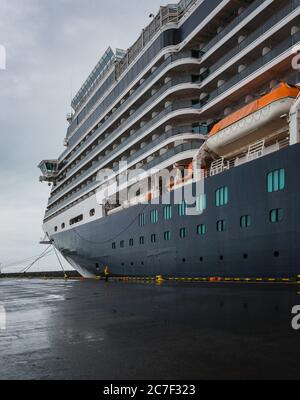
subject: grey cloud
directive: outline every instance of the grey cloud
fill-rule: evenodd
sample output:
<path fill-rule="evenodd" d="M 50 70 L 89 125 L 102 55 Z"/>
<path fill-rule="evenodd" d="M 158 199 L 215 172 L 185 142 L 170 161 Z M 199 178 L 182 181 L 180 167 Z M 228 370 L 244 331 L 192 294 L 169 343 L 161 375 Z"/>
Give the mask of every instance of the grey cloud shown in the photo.
<path fill-rule="evenodd" d="M 62 145 L 66 130 L 65 115 L 69 110 L 72 86 L 74 95 L 109 44 L 113 47 L 127 48 L 135 41 L 141 30 L 149 21 L 148 13 L 158 11 L 159 6 L 169 2 L 158 0 L 131 0 L 126 2 L 119 0 L 102 1 L 96 0 L 1 0 L 0 17 L 0 43 L 7 47 L 7 71 L 0 71 L 0 242 L 0 262 L 10 262 L 16 259 L 26 258 L 43 250 L 37 243 L 41 234 L 41 223 L 49 192 L 48 187 L 38 183 L 38 171 L 36 167 L 39 161 L 44 158 L 55 158 L 64 150 Z"/>

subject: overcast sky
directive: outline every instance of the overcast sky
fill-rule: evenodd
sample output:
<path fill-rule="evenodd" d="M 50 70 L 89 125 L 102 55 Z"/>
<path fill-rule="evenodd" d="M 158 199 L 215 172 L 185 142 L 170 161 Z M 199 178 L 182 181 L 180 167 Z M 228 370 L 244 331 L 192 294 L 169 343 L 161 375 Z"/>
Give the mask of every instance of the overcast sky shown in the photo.
<path fill-rule="evenodd" d="M 168 4 L 170 1 L 156 0 L 21 0 L 0 0 L 0 45 L 6 46 L 7 56 L 7 67 L 5 71 L 0 70 L 0 131 L 1 135 L 0 154 L 0 263 L 8 264 L 40 253 L 45 249 L 38 244 L 39 239 L 43 236 L 41 226 L 49 191 L 47 184 L 38 183 L 39 172 L 37 166 L 42 159 L 55 158 L 63 151 L 63 142 L 67 126 L 65 116 L 70 110 L 71 93 L 75 94 L 108 46 L 127 49 L 137 38 L 142 28 L 149 23 L 149 14 L 157 12 L 160 5 Z M 57 265 L 57 261 L 50 256 L 42 265 L 47 268 Z"/>

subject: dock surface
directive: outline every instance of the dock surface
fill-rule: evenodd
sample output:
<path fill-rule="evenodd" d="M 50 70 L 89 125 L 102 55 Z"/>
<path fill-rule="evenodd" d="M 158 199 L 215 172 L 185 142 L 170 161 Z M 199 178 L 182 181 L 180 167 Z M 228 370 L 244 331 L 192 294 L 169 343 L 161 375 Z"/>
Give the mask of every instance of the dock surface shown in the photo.
<path fill-rule="evenodd" d="M 299 379 L 300 363 L 300 331 L 292 330 L 292 308 L 300 302 L 299 285 L 256 285 L 185 283 L 169 283 L 157 284 L 68 280 L 4 280 L 0 281 L 0 307 L 6 311 L 5 329 L 0 330 L 0 379 L 95 379 L 99 380 L 118 379 L 267 379 Z"/>

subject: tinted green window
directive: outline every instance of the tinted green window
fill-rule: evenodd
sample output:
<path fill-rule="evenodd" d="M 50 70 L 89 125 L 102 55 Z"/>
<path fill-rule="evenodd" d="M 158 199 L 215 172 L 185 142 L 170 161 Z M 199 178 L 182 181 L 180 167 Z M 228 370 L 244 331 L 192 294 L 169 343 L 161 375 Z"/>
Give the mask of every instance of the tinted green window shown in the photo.
<path fill-rule="evenodd" d="M 279 176 L 279 190 L 284 190 L 285 186 L 285 171 L 284 169 L 280 169 Z"/>
<path fill-rule="evenodd" d="M 279 189 L 279 171 L 277 170 L 278 171 L 274 171 L 273 174 L 273 189 L 274 191 L 278 191 Z"/>
<path fill-rule="evenodd" d="M 178 206 L 178 210 L 179 216 L 185 216 L 186 214 L 187 206 L 184 200 L 183 203 Z"/>
<path fill-rule="evenodd" d="M 141 214 L 139 216 L 139 226 L 145 226 L 146 222 L 146 217 L 145 213 Z"/>
<path fill-rule="evenodd" d="M 271 210 L 270 213 L 269 218 L 271 223 L 276 223 L 282 221 L 284 216 L 283 209 L 273 209 L 275 210 Z"/>
<path fill-rule="evenodd" d="M 171 235 L 170 231 L 166 231 L 168 232 L 164 232 L 164 240 L 166 241 L 170 241 L 171 239 Z"/>
<path fill-rule="evenodd" d="M 140 245 L 144 245 L 145 241 L 143 236 L 141 236 L 139 241 L 140 243 Z"/>
<path fill-rule="evenodd" d="M 205 235 L 206 231 L 206 226 L 203 224 L 199 225 L 197 227 L 197 234 L 200 235 Z"/>
<path fill-rule="evenodd" d="M 228 187 L 221 187 L 223 188 L 219 188 L 216 192 L 216 206 L 218 207 L 223 206 L 228 204 L 229 198 L 229 192 Z"/>
<path fill-rule="evenodd" d="M 187 232 L 186 228 L 181 228 L 180 231 L 180 238 L 185 238 L 187 236 Z"/>
<path fill-rule="evenodd" d="M 207 207 L 207 198 L 206 194 L 201 194 L 203 195 L 198 196 L 196 202 L 196 207 L 198 212 L 203 212 Z"/>
<path fill-rule="evenodd" d="M 156 241 L 156 234 L 152 234 L 151 237 L 151 243 L 155 243 Z"/>
<path fill-rule="evenodd" d="M 251 226 L 251 216 L 247 215 L 243 216 L 242 216 L 240 220 L 240 224 L 241 228 L 246 228 Z"/>
<path fill-rule="evenodd" d="M 168 205 L 170 206 L 165 206 L 164 209 L 164 219 L 167 220 L 171 220 L 172 218 L 172 206 Z"/>
<path fill-rule="evenodd" d="M 269 193 L 275 192 L 279 191 L 284 190 L 285 186 L 285 171 L 284 169 L 281 169 L 270 172 L 267 176 L 267 189 Z"/>
<path fill-rule="evenodd" d="M 222 232 L 225 231 L 226 227 L 226 222 L 225 220 L 221 220 L 217 222 L 217 230 L 218 232 Z"/>
<path fill-rule="evenodd" d="M 156 209 L 154 210 L 152 210 L 150 214 L 150 219 L 152 224 L 157 223 L 158 221 L 158 210 Z"/>

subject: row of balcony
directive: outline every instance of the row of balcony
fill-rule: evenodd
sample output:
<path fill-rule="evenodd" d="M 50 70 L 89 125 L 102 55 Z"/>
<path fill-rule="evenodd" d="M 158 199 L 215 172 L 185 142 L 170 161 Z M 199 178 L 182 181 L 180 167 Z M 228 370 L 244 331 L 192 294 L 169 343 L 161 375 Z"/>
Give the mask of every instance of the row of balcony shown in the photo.
<path fill-rule="evenodd" d="M 285 16 L 299 5 L 299 0 L 292 0 L 290 4 L 273 17 L 267 21 L 268 22 L 251 34 L 240 44 L 227 54 L 220 60 L 210 67 L 210 73 L 213 73 L 232 57 L 237 54 L 249 44 L 265 32 L 274 24 Z M 187 57 L 195 56 L 196 53 L 192 51 L 186 51 L 186 52 L 175 54 L 163 62 L 158 68 L 149 78 L 142 82 L 140 86 L 132 95 L 138 96 L 149 83 L 148 79 L 153 79 L 157 74 L 163 70 L 166 65 L 179 59 Z M 237 25 L 244 19 L 254 11 L 257 6 L 257 1 L 255 1 L 236 18 L 229 26 L 233 29 L 233 24 Z M 119 117 L 128 105 L 125 101 L 116 111 Z M 203 54 L 208 49 L 215 44 L 213 38 L 204 49 Z M 222 35 L 225 36 L 230 30 L 226 27 L 218 36 L 220 40 Z M 111 121 L 106 116 L 106 120 L 102 126 L 102 129 L 105 129 Z"/>
<path fill-rule="evenodd" d="M 211 93 L 207 95 L 207 102 L 213 100 L 222 93 L 229 88 L 237 83 L 242 79 L 250 74 L 255 70 L 283 52 L 285 50 L 299 42 L 299 32 L 283 41 L 282 43 L 265 55 L 260 59 L 254 62 L 242 71 L 229 80 L 220 87 Z M 285 16 L 295 8 L 296 8 L 299 3 L 299 0 L 294 0 L 292 5 L 290 4 L 273 17 L 271 18 L 273 25 L 275 20 L 278 21 L 279 18 Z M 168 89 L 168 84 L 159 90 L 154 96 L 154 99 L 150 98 L 141 108 L 144 108 L 163 92 Z M 269 20 L 266 24 L 265 29 L 272 24 Z M 132 114 L 129 121 L 134 119 Z M 259 33 L 260 31 L 265 28 L 263 27 L 259 29 Z M 252 38 L 253 40 L 256 36 L 254 34 Z M 160 119 L 161 114 L 157 115 Z M 153 123 L 153 120 L 150 121 Z M 141 110 L 139 109 L 137 112 Z"/>
<path fill-rule="evenodd" d="M 196 53 L 192 51 L 188 51 L 182 53 L 174 54 L 171 59 L 169 58 L 162 63 L 154 73 L 152 73 L 150 77 L 143 82 L 137 90 L 130 95 L 138 96 L 144 89 L 149 83 L 149 79 L 153 79 L 160 72 L 170 63 L 181 58 L 190 57 Z M 224 36 L 236 25 L 237 25 L 250 14 L 254 11 L 257 6 L 257 0 L 246 9 L 229 25 L 231 29 L 227 27 L 216 37 L 220 38 L 218 40 L 214 39 L 211 40 L 204 49 L 205 51 L 215 44 L 219 40 L 220 40 L 222 35 Z M 82 126 L 73 136 L 70 140 L 70 145 L 74 144 L 77 138 L 82 135 L 84 130 Z M 118 116 L 122 114 L 123 110 L 127 107 L 127 102 L 124 102 L 116 111 Z M 106 120 L 102 126 L 102 129 L 106 128 L 109 124 L 110 120 L 111 119 L 106 117 Z M 98 112 L 97 115 L 94 115 L 93 120 L 89 120 L 89 126 L 98 118 Z M 64 152 L 64 157 L 66 154 Z"/>
<path fill-rule="evenodd" d="M 222 94 L 243 80 L 262 67 L 266 65 L 285 52 L 289 50 L 292 55 L 292 50 L 294 46 L 300 42 L 300 31 L 294 35 L 289 37 L 283 41 L 267 53 L 247 66 L 243 71 L 237 72 L 235 74 L 232 78 L 228 80 L 222 85 L 209 94 L 208 93 L 207 101 L 208 103 L 215 99 Z"/>
<path fill-rule="evenodd" d="M 192 101 L 188 100 L 184 101 L 178 100 L 171 104 L 170 104 L 159 113 L 155 117 L 151 119 L 143 126 L 135 132 L 133 133 L 122 143 L 111 151 L 107 150 L 107 154 L 105 156 L 101 155 L 99 157 L 99 148 L 94 148 L 94 153 L 95 157 L 89 162 L 92 165 L 82 174 L 79 173 L 63 187 L 63 192 L 61 191 L 50 197 L 48 205 L 52 205 L 59 198 L 64 195 L 66 189 L 74 185 L 84 178 L 87 175 L 92 173 L 91 170 L 103 168 L 108 168 L 107 164 L 113 162 L 114 158 L 120 157 L 123 152 L 123 158 L 125 155 L 126 149 L 130 149 L 135 144 L 140 141 L 146 136 L 152 131 L 155 124 L 161 122 L 156 129 L 161 125 L 165 123 L 162 119 L 167 116 L 171 117 L 174 112 L 181 110 L 185 111 L 193 107 L 197 109 L 200 109 L 200 104 L 196 104 L 192 105 Z M 208 128 L 204 126 L 200 129 L 203 134 L 208 134 Z M 199 129 L 194 129 L 190 125 L 190 132 L 198 133 Z"/>
<path fill-rule="evenodd" d="M 244 38 L 237 46 L 233 48 L 229 51 L 214 64 L 209 68 L 210 74 L 214 73 L 217 70 L 224 65 L 248 46 L 254 42 L 262 36 L 269 30 L 279 22 L 283 20 L 283 19 L 297 8 L 300 4 L 300 0 L 293 0 L 282 9 L 265 21 L 263 25 L 260 26 L 250 34 Z"/>
<path fill-rule="evenodd" d="M 204 51 L 205 52 L 213 46 L 223 37 L 228 33 L 244 19 L 250 14 L 254 11 L 261 2 L 261 1 L 256 0 L 255 2 L 250 5 L 236 18 L 219 34 L 216 36 L 205 46 Z M 83 134 L 82 129 L 79 128 L 76 133 L 69 139 L 70 145 L 74 145 L 74 140 L 78 140 L 78 135 L 79 137 L 82 133 Z M 90 120 L 89 121 L 89 126 L 95 122 L 96 121 Z M 83 131 L 86 130 L 86 126 L 83 130 Z"/>
<path fill-rule="evenodd" d="M 131 89 L 127 95 L 124 95 L 123 99 L 109 111 L 107 110 L 108 106 L 100 102 L 90 110 L 89 115 L 86 120 L 69 139 L 69 146 L 73 146 L 90 127 L 94 125 L 101 114 L 105 114 L 105 116 L 95 128 L 100 128 L 105 129 L 109 127 L 112 122 L 115 122 L 117 118 L 121 117 L 128 107 L 128 101 L 137 101 L 139 97 L 154 80 L 158 77 L 161 72 L 174 62 L 186 58 L 193 58 L 193 53 L 190 51 L 185 51 L 177 54 L 167 55 L 165 60 L 157 67 L 153 67 L 150 74 L 146 79 L 144 78 L 139 81 L 138 87 Z"/>
<path fill-rule="evenodd" d="M 261 67 L 265 65 L 269 62 L 295 45 L 300 42 L 300 31 L 294 35 L 286 39 L 277 46 L 267 54 L 260 59 L 259 59 L 254 62 L 244 70 L 220 87 L 213 92 L 209 96 L 210 101 L 222 94 L 231 87 L 242 80 L 243 78 L 247 77 L 257 70 Z M 160 113 L 157 117 L 161 118 Z M 166 111 L 168 110 L 164 110 L 163 113 Z M 173 110 L 171 109 L 169 112 Z"/>
<path fill-rule="evenodd" d="M 192 83 L 193 79 L 192 75 L 183 75 L 170 80 L 166 83 L 159 89 L 144 103 L 136 110 L 124 121 L 120 125 L 117 130 L 110 134 L 106 132 L 105 138 L 95 140 L 89 139 L 86 144 L 91 144 L 86 149 L 84 153 L 81 154 L 80 159 L 77 155 L 77 160 L 69 163 L 65 174 L 65 178 L 68 178 L 75 173 L 78 168 L 87 163 L 86 157 L 90 157 L 100 151 L 100 146 L 102 151 L 122 134 L 131 128 L 131 123 L 137 120 L 138 116 L 142 117 L 143 112 L 156 101 L 156 100 L 170 89 L 172 88 L 176 89 L 176 85 L 180 88 L 179 86 L 184 83 Z M 58 187 L 54 188 L 53 193 L 54 194 L 58 191 L 61 184 L 59 184 Z M 70 174 L 66 173 L 70 170 Z"/>
<path fill-rule="evenodd" d="M 95 176 L 87 185 L 71 195 L 66 199 L 62 202 L 51 209 L 47 210 L 44 222 L 58 214 L 70 208 L 94 194 L 95 194 L 97 189 L 99 185 Z M 195 142 L 192 142 L 181 144 L 173 148 L 168 150 L 163 154 L 154 158 L 151 162 L 147 163 L 143 168 L 145 171 L 149 171 L 149 170 L 158 166 L 165 161 L 179 154 L 183 154 L 188 151 L 195 150 L 195 151 L 199 149 L 199 141 Z M 79 195 L 84 195 L 72 203 L 67 205 L 71 201 L 76 199 Z"/>

